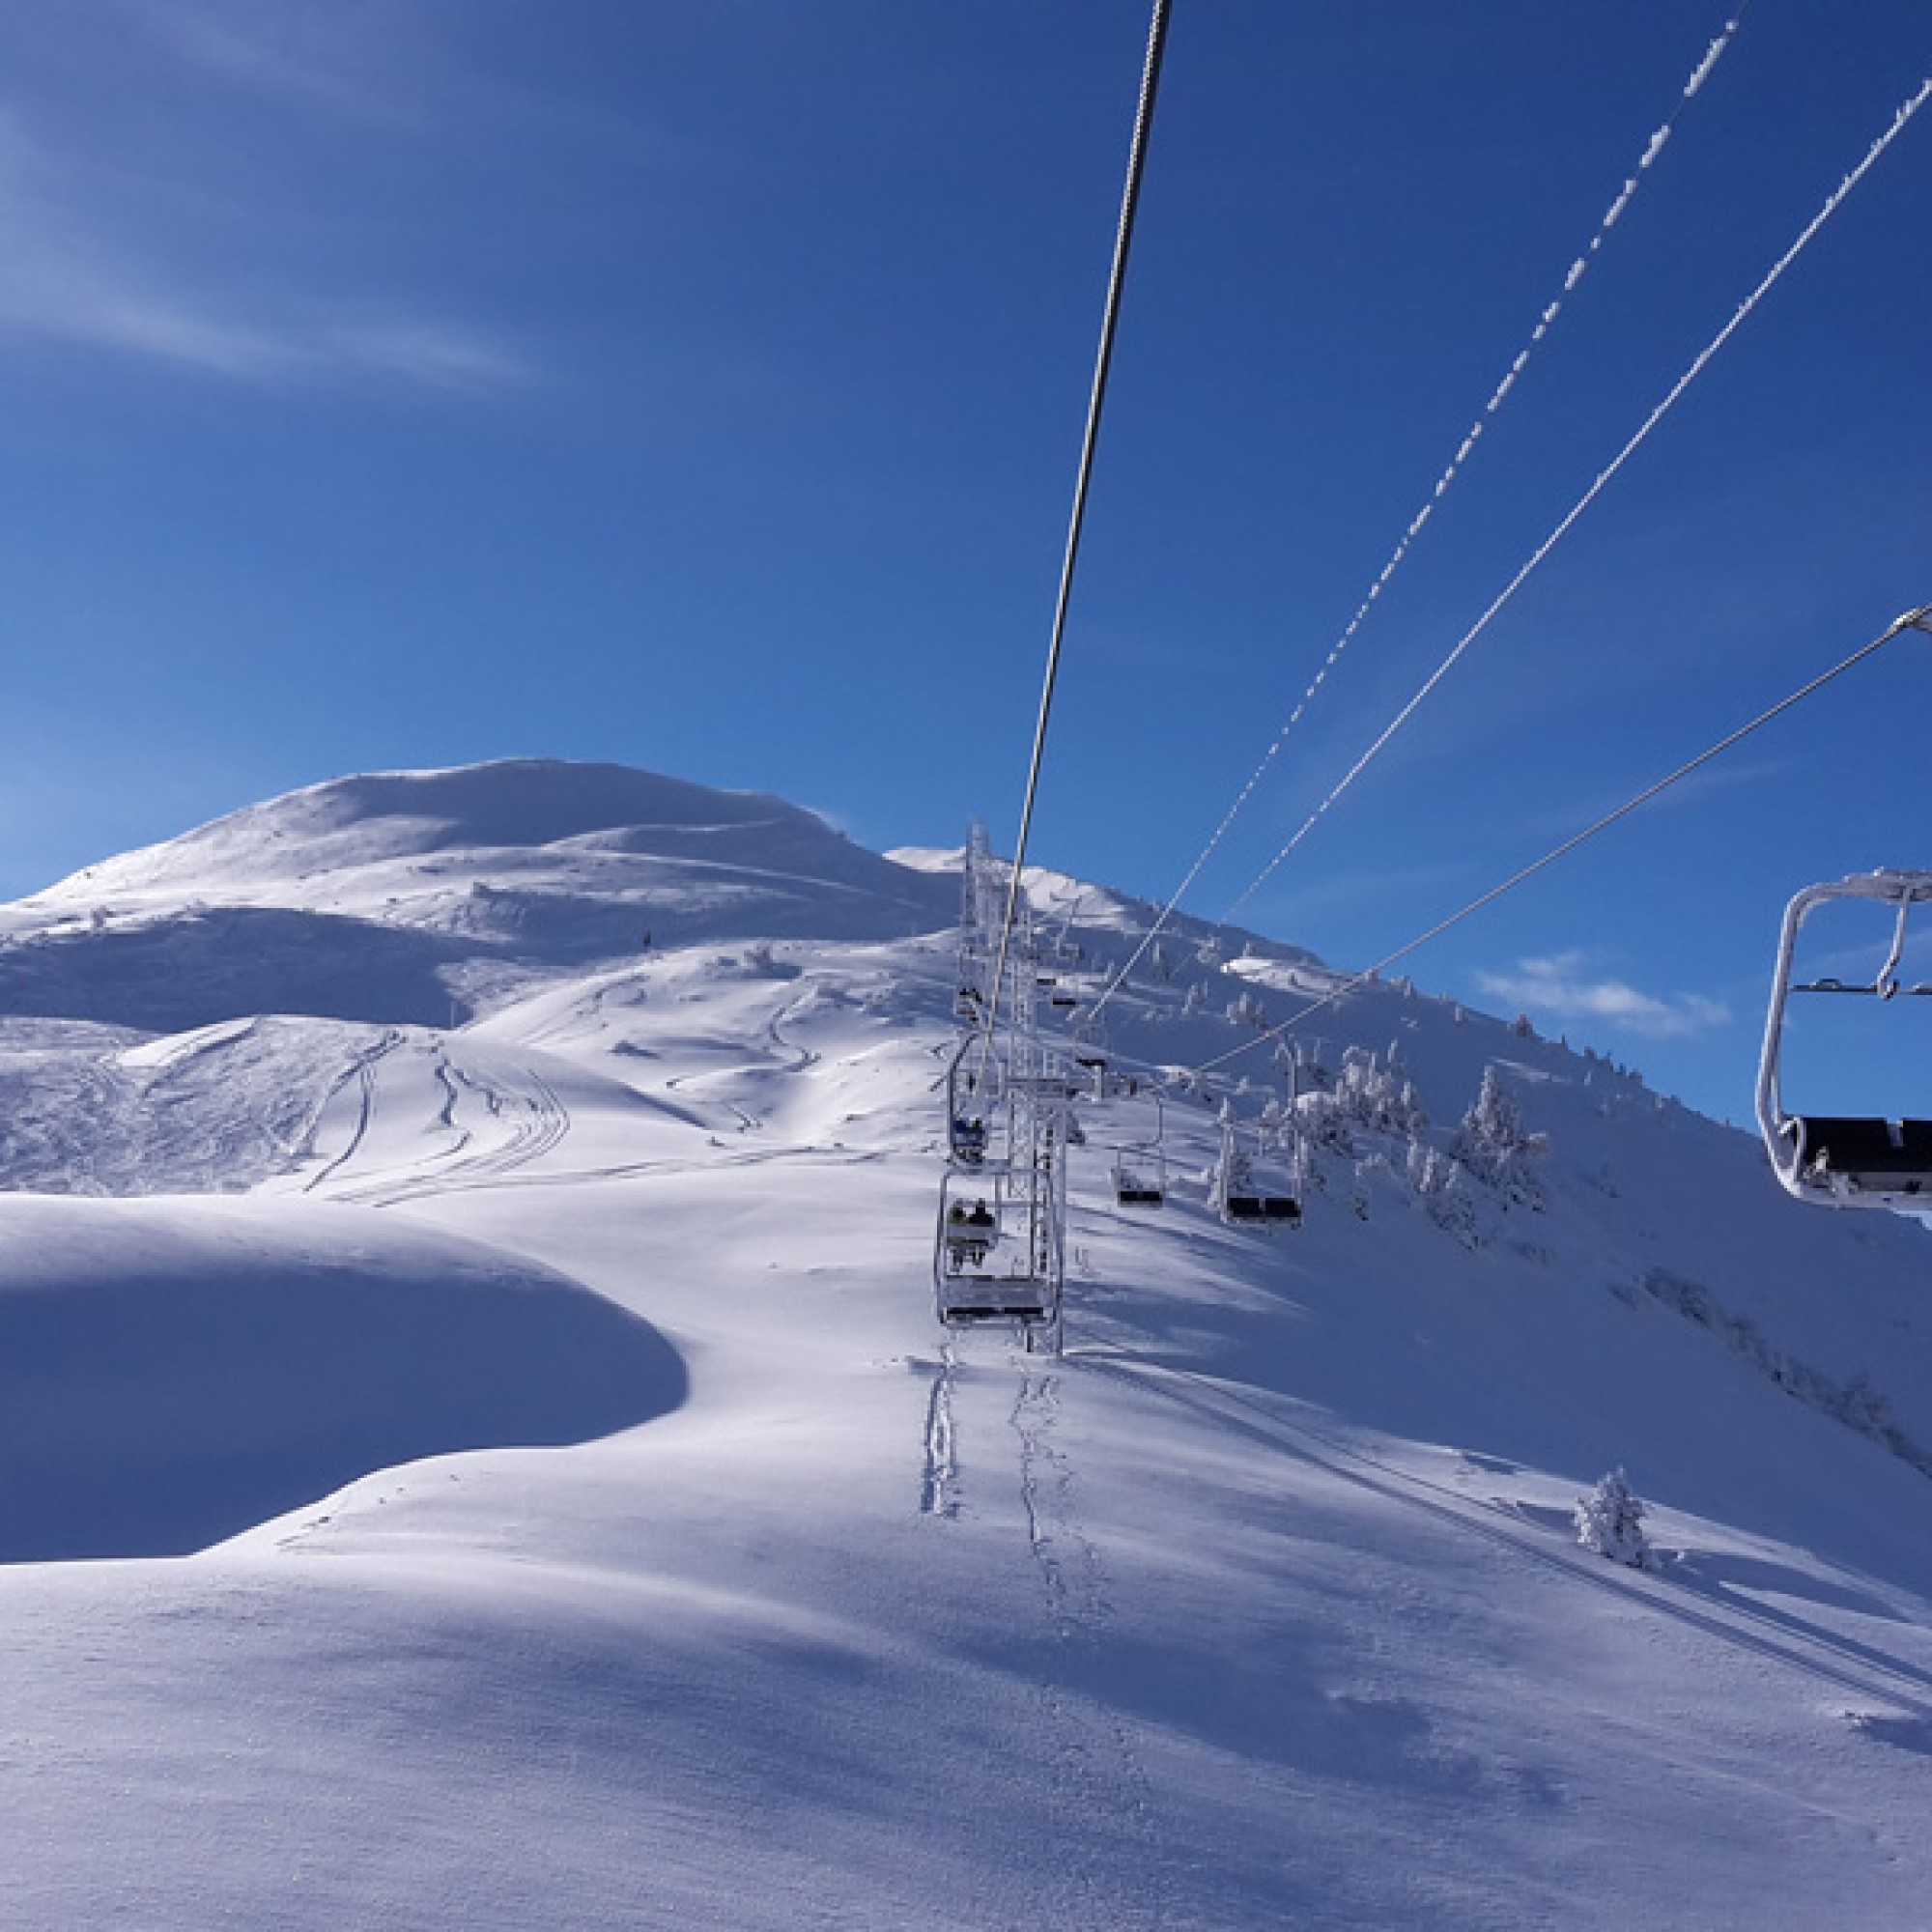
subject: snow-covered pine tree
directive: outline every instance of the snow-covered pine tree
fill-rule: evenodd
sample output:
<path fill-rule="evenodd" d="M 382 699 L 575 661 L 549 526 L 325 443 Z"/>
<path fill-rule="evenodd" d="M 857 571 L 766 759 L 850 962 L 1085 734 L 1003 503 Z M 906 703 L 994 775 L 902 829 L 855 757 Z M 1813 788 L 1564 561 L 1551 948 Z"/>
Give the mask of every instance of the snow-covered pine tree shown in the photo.
<path fill-rule="evenodd" d="M 1264 1031 L 1268 1024 L 1264 1007 L 1252 991 L 1243 991 L 1227 1007 L 1227 1016 L 1232 1022 L 1251 1027 L 1258 1031 Z"/>
<path fill-rule="evenodd" d="M 1541 1208 L 1543 1195 L 1530 1164 L 1548 1150 L 1546 1136 L 1526 1132 L 1515 1101 L 1502 1087 L 1493 1064 L 1486 1066 L 1478 1097 L 1463 1118 L 1450 1149 L 1453 1156 L 1474 1175 L 1496 1189 L 1512 1205 Z"/>
<path fill-rule="evenodd" d="M 1606 1558 L 1641 1569 L 1654 1568 L 1655 1556 L 1642 1523 L 1647 1508 L 1631 1489 L 1625 1471 L 1620 1467 L 1603 1476 L 1590 1496 L 1578 1498 L 1574 1517 L 1577 1545 Z"/>

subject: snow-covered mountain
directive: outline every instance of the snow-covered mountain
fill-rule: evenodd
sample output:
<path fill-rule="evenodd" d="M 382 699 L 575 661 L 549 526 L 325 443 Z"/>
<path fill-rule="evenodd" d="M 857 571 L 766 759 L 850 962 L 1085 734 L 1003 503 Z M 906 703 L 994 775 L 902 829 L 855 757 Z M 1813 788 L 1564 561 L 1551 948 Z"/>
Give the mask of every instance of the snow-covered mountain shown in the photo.
<path fill-rule="evenodd" d="M 0 1921 L 26 1926 L 1719 1926 L 1922 1925 L 1932 1847 L 1932 1246 L 1917 1225 L 1787 1202 L 1751 1142 L 1648 1093 L 1634 1075 L 1394 983 L 1355 989 L 1301 1036 L 1315 1179 L 1302 1231 L 1269 1237 L 1223 1228 L 1205 1200 L 1220 1090 L 1086 1104 L 1074 1161 L 1065 1355 L 1029 1358 L 996 1331 L 942 1340 L 929 1312 L 944 1068 L 952 1039 L 957 855 L 864 853 L 797 808 L 621 770 L 526 762 L 324 784 L 95 867 L 0 912 L 0 1607 L 12 1670 Z M 1183 922 L 1104 1015 L 1122 1069 L 1199 1065 L 1338 980 L 1311 954 Z M 1146 929 L 1138 901 L 1044 871 L 1028 880 L 1066 986 L 1090 993 Z M 1574 1502 L 1617 1464 L 1648 1504 L 1654 1566 L 1629 1569 L 1576 1546 Z M 1159 1141 L 1172 1187 L 1157 1214 L 1114 1205 L 1112 1151 Z M 1508 1159 L 1462 1130 L 1486 1079 L 1522 1129 Z M 1244 1120 L 1284 1099 L 1265 1047 L 1229 1068 Z"/>

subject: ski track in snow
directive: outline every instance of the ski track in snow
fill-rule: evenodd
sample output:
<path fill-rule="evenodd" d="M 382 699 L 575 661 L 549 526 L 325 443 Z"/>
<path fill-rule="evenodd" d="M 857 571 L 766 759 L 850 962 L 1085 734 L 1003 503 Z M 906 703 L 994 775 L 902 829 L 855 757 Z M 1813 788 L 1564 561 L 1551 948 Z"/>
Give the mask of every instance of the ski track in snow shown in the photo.
<path fill-rule="evenodd" d="M 570 1130 L 570 1113 L 550 1084 L 530 1066 L 519 1068 L 515 1087 L 499 1072 L 485 1076 L 476 1066 L 452 1066 L 439 1051 L 435 1072 L 449 1094 L 448 1105 L 437 1123 L 451 1127 L 457 1136 L 454 1146 L 431 1165 L 395 1179 L 339 1190 L 334 1198 L 362 1205 L 387 1206 L 424 1197 L 491 1185 L 544 1157 L 561 1144 Z M 495 1134 L 485 1143 L 454 1118 L 464 1092 L 480 1097 Z"/>
<path fill-rule="evenodd" d="M 352 1079 L 358 1087 L 356 1112 L 346 1143 L 301 1190 L 354 1205 L 384 1206 L 497 1182 L 554 1151 L 570 1132 L 570 1112 L 550 1083 L 527 1063 L 507 1073 L 500 1065 L 487 1074 L 478 1065 L 452 1060 L 442 1043 L 405 1056 L 406 1065 L 394 1057 L 408 1044 L 404 1036 L 395 1032 L 358 1060 L 329 1098 Z M 426 1158 L 418 1156 L 399 1168 L 364 1170 L 359 1165 L 385 1109 L 384 1078 L 417 1070 L 424 1053 L 430 1059 L 429 1074 L 440 1098 L 425 1124 L 447 1137 L 449 1145 Z"/>
<path fill-rule="evenodd" d="M 402 1035 L 391 1032 L 375 1047 L 355 1061 L 340 1082 L 326 1095 L 309 1129 L 311 1139 L 331 1099 L 353 1079 L 358 1086 L 357 1113 L 346 1146 L 322 1170 L 308 1180 L 302 1191 L 313 1192 L 346 1167 L 361 1150 L 374 1121 L 377 1107 L 377 1064 L 402 1044 Z"/>
<path fill-rule="evenodd" d="M 931 1381 L 923 1435 L 924 1459 L 920 1491 L 921 1513 L 950 1519 L 958 1513 L 953 1398 L 956 1357 L 952 1336 L 942 1335 L 939 1363 Z"/>
<path fill-rule="evenodd" d="M 1171 1923 L 1168 1884 L 1152 1786 L 1127 1727 L 1097 1688 L 1095 1662 L 1115 1612 L 1107 1568 L 1079 1513 L 1074 1468 L 1060 1440 L 1062 1370 L 1036 1361 L 1013 1349 L 1006 1364 L 1016 1379 L 1005 1422 L 1016 1447 L 1017 1492 L 1028 1551 L 1041 1589 L 1056 1660 L 1031 1690 L 1040 1708 L 1039 1724 L 1052 1754 L 1049 1770 L 1055 1804 L 1072 1820 L 1117 1819 L 1143 1852 L 1133 1876 L 1094 1866 L 1066 1870 L 1070 1894 L 1059 1907 L 1085 1921 L 1116 1927 L 1160 1927 Z M 944 1332 L 925 1411 L 920 1504 L 921 1513 L 950 1520 L 961 1510 L 955 1397 L 960 1365 L 953 1338 Z M 1067 1831 L 1067 1843 L 1080 1842 L 1083 1834 Z"/>
<path fill-rule="evenodd" d="M 1080 1678 L 1090 1675 L 1114 1612 L 1107 1571 L 1080 1518 L 1073 1468 L 1058 1440 L 1062 1372 L 1014 1356 L 1018 1381 L 1008 1422 L 1017 1443 L 1020 1498 L 1031 1557 L 1039 1574 L 1050 1624 L 1065 1670 L 1044 1673 L 1037 1689 L 1052 1731 L 1059 1741 L 1054 1787 L 1080 1816 L 1112 1813 L 1142 1846 L 1138 1887 L 1122 1892 L 1118 1874 L 1080 1874 L 1083 1903 L 1111 1926 L 1159 1927 L 1168 1923 L 1168 1890 L 1151 1788 L 1144 1764 L 1122 1719 L 1101 1694 L 1082 1690 Z"/>

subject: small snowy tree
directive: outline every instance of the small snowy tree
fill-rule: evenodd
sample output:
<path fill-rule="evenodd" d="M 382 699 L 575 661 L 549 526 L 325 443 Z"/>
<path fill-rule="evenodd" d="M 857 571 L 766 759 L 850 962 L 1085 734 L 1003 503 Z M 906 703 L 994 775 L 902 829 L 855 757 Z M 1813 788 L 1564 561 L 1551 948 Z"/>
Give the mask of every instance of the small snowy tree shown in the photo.
<path fill-rule="evenodd" d="M 1260 1000 L 1250 991 L 1244 991 L 1228 1005 L 1227 1017 L 1235 1023 L 1249 1026 L 1258 1031 L 1264 1031 L 1268 1023 L 1265 1010 Z"/>
<path fill-rule="evenodd" d="M 1654 1568 L 1655 1557 L 1642 1522 L 1647 1509 L 1632 1491 L 1621 1466 L 1603 1477 L 1590 1496 L 1578 1499 L 1574 1518 L 1578 1545 L 1604 1557 L 1640 1569 Z"/>
<path fill-rule="evenodd" d="M 1427 1119 L 1398 1052 L 1392 1049 L 1386 1065 L 1367 1049 L 1353 1046 L 1345 1049 L 1342 1071 L 1334 1089 L 1338 1106 L 1349 1119 L 1366 1129 L 1395 1135 L 1411 1135 L 1427 1130 Z"/>
<path fill-rule="evenodd" d="M 1183 1001 L 1182 1012 L 1185 1017 L 1194 1017 L 1199 1015 L 1205 1010 L 1205 983 L 1197 982 L 1190 986 Z"/>
<path fill-rule="evenodd" d="M 1410 1170 L 1417 1197 L 1432 1223 L 1471 1250 L 1481 1245 L 1482 1236 L 1474 1199 L 1462 1165 L 1433 1150 L 1426 1150 Z"/>
<path fill-rule="evenodd" d="M 1438 1192 L 1447 1184 L 1452 1167 L 1444 1156 L 1418 1137 L 1411 1136 L 1406 1145 L 1404 1166 L 1405 1178 L 1412 1193 L 1422 1199 Z"/>
<path fill-rule="evenodd" d="M 1502 1087 L 1493 1065 L 1486 1067 L 1478 1097 L 1463 1118 L 1451 1149 L 1454 1157 L 1475 1176 L 1496 1189 L 1510 1204 L 1540 1208 L 1543 1193 L 1530 1165 L 1548 1151 L 1547 1137 L 1525 1131 L 1516 1103 Z"/>

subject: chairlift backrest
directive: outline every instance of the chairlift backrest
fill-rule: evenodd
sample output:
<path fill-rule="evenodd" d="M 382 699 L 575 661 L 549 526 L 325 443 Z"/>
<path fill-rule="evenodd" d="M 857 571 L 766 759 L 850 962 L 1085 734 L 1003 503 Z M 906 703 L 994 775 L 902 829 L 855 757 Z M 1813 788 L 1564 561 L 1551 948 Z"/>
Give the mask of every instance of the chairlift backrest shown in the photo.
<path fill-rule="evenodd" d="M 1807 888 L 1792 897 L 1784 916 L 1760 1064 L 1756 1107 L 1759 1127 L 1777 1179 L 1797 1199 L 1822 1205 L 1883 1208 L 1924 1206 L 1932 1191 L 1932 1120 L 1811 1115 L 1787 1111 L 1780 1087 L 1787 1003 L 1794 994 L 1866 995 L 1885 1003 L 1898 996 L 1932 996 L 1932 985 L 1901 983 L 1898 978 L 1912 907 L 1932 901 L 1932 871 L 1879 870 Z M 1870 983 L 1849 982 L 1828 975 L 1801 982 L 1793 978 L 1799 931 L 1817 906 L 1835 900 L 1863 900 L 1896 909 L 1889 952 Z"/>

